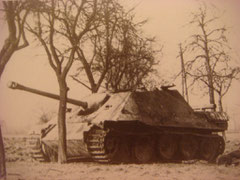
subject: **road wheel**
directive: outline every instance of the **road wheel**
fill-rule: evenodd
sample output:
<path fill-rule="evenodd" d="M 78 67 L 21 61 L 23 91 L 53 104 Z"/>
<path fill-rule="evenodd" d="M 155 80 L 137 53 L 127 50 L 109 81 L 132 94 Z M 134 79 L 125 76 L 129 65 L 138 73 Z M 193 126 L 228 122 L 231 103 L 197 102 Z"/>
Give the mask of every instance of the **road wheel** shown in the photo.
<path fill-rule="evenodd" d="M 138 163 L 147 163 L 152 161 L 155 153 L 154 144 L 154 139 L 153 141 L 150 137 L 148 138 L 137 138 L 135 142 L 133 144 L 133 152 L 135 159 Z"/>
<path fill-rule="evenodd" d="M 158 153 L 160 157 L 166 160 L 170 160 L 174 159 L 175 154 L 177 150 L 177 144 L 175 136 L 171 135 L 164 135 L 160 136 L 160 137 L 158 141 L 157 146 Z"/>
<path fill-rule="evenodd" d="M 198 139 L 193 136 L 186 136 L 186 135 L 182 137 L 180 141 L 180 150 L 184 160 L 190 160 L 195 158 L 199 149 Z"/>

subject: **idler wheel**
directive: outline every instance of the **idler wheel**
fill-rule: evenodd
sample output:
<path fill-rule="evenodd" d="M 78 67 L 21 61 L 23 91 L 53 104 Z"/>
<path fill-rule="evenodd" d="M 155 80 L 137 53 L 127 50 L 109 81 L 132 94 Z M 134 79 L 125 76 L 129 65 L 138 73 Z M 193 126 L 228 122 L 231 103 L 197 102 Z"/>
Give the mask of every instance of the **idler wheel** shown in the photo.
<path fill-rule="evenodd" d="M 155 153 L 154 148 L 154 141 L 150 138 L 137 138 L 133 145 L 133 154 L 135 158 L 135 160 L 139 163 L 147 163 L 152 161 Z"/>
<path fill-rule="evenodd" d="M 208 161 L 212 161 L 217 157 L 218 153 L 218 141 L 216 139 L 212 138 L 203 138 L 201 142 L 200 148 L 201 154 L 200 154 L 202 158 L 203 159 Z"/>
<path fill-rule="evenodd" d="M 183 159 L 188 160 L 194 159 L 195 158 L 199 148 L 198 139 L 193 136 L 183 136 L 180 141 L 180 150 L 183 157 Z"/>
<path fill-rule="evenodd" d="M 164 135 L 160 136 L 160 137 L 158 141 L 157 146 L 158 153 L 160 157 L 166 160 L 170 160 L 174 159 L 175 154 L 177 150 L 177 142 L 175 136 L 171 135 Z"/>

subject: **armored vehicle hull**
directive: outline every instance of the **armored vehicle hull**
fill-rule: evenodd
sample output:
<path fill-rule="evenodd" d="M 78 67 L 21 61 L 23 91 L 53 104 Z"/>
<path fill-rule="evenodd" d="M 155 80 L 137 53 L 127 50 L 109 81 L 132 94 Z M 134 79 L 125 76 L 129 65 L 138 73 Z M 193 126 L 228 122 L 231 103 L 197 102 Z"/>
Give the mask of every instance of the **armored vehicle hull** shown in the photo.
<path fill-rule="evenodd" d="M 224 152 L 225 144 L 223 137 L 217 133 L 224 132 L 227 128 L 227 116 L 223 113 L 216 112 L 194 111 L 179 93 L 175 90 L 165 89 L 161 90 L 138 92 L 124 92 L 102 95 L 99 101 L 95 105 L 94 111 L 87 112 L 82 110 L 82 108 L 77 108 L 67 116 L 67 154 L 69 159 L 86 158 L 90 158 L 97 162 L 108 163 L 118 163 L 127 162 L 146 163 L 156 161 L 169 161 L 199 159 L 210 161 L 216 160 L 217 156 Z M 49 123 L 47 128 L 43 129 L 41 137 L 31 143 L 34 150 L 33 156 L 39 160 L 46 160 L 57 161 L 57 129 L 56 120 Z M 95 94 L 93 100 L 99 94 Z"/>
<path fill-rule="evenodd" d="M 125 162 L 134 161 L 140 163 L 145 163 L 159 160 L 162 161 L 188 160 L 193 159 L 202 159 L 210 161 L 214 161 L 218 155 L 223 153 L 225 146 L 223 138 L 216 133 L 221 132 L 227 129 L 227 119 L 226 114 L 214 112 L 194 112 L 193 110 L 176 90 L 158 90 L 150 92 L 132 92 L 113 94 L 111 98 L 107 101 L 99 111 L 97 116 L 89 119 L 93 125 L 89 131 L 85 132 L 84 141 L 88 145 L 88 150 L 94 160 L 100 162 Z"/>

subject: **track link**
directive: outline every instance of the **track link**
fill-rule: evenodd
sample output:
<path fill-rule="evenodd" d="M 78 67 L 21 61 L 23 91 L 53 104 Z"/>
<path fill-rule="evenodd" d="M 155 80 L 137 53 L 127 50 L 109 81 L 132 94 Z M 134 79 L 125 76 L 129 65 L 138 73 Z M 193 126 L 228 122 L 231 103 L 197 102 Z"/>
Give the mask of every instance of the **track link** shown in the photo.
<path fill-rule="evenodd" d="M 225 142 L 223 137 L 219 136 L 218 137 L 219 148 L 218 151 L 218 155 L 223 154 L 223 153 L 225 149 Z"/>
<path fill-rule="evenodd" d="M 105 142 L 107 135 L 107 131 L 104 130 L 99 128 L 93 127 L 88 133 L 88 135 L 86 141 L 88 148 L 88 150 L 91 155 L 93 160 L 97 162 L 104 163 L 108 163 L 112 161 L 112 160 L 108 153 L 107 152 L 105 144 Z"/>

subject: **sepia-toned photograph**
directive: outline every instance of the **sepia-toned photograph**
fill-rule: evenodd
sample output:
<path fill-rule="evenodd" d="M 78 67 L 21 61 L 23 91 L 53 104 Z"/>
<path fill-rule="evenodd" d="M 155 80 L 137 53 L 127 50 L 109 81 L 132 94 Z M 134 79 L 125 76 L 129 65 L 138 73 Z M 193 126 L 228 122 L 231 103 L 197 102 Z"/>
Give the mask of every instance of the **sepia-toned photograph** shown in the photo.
<path fill-rule="evenodd" d="M 207 180 L 240 180 L 240 8 L 240 0 L 0 0 L 0 180 Z"/>

